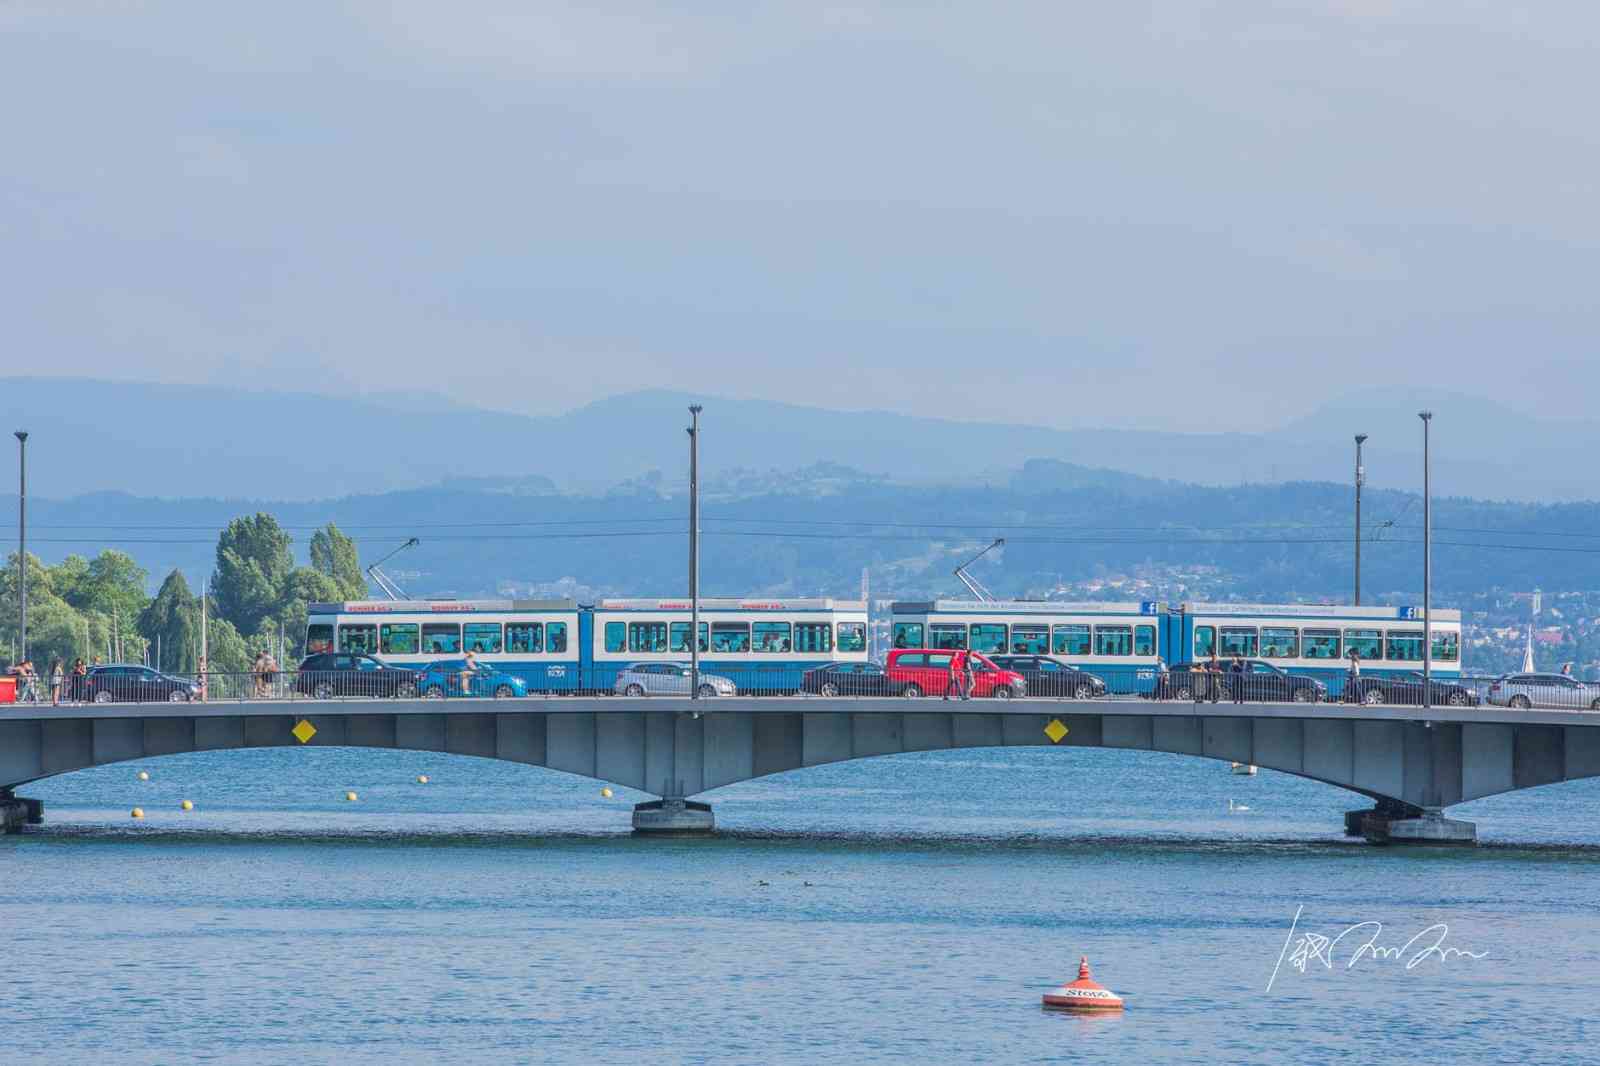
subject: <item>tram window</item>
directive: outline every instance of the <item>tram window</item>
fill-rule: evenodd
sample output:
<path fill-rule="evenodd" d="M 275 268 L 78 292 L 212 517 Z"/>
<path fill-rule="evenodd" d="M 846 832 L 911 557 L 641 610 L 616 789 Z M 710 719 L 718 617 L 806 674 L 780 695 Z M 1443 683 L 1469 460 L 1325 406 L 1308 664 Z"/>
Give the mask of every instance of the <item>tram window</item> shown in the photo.
<path fill-rule="evenodd" d="M 1194 633 L 1194 657 L 1195 661 L 1208 660 L 1216 651 L 1216 631 L 1214 626 L 1196 626 Z"/>
<path fill-rule="evenodd" d="M 1262 658 L 1293 659 L 1299 658 L 1299 630 L 1292 628 L 1263 627 L 1261 631 L 1261 654 Z"/>
<path fill-rule="evenodd" d="M 306 640 L 306 655 L 332 652 L 334 648 L 334 628 L 332 624 L 319 624 L 308 625 Z"/>
<path fill-rule="evenodd" d="M 1386 658 L 1393 661 L 1420 661 L 1423 657 L 1423 634 L 1419 632 L 1388 631 L 1387 636 L 1387 647 Z"/>
<path fill-rule="evenodd" d="M 1005 652 L 1007 635 L 1007 627 L 1003 624 L 972 624 L 970 649 L 975 651 L 987 654 L 1000 654 Z"/>
<path fill-rule="evenodd" d="M 604 646 L 607 653 L 623 653 L 626 649 L 626 625 L 622 621 L 606 622 L 604 632 Z"/>
<path fill-rule="evenodd" d="M 748 653 L 750 649 L 750 623 L 717 622 L 712 624 L 711 631 L 712 645 L 710 650 L 714 653 Z"/>
<path fill-rule="evenodd" d="M 668 649 L 668 623 L 664 621 L 632 622 L 628 627 L 628 647 L 630 652 L 641 653 L 665 653 Z"/>
<path fill-rule="evenodd" d="M 754 649 L 757 654 L 777 654 L 789 652 L 792 648 L 791 631 L 791 624 L 786 622 L 757 622 L 753 624 Z"/>
<path fill-rule="evenodd" d="M 1132 653 L 1132 627 L 1124 625 L 1096 626 L 1094 630 L 1094 647 L 1096 656 L 1126 656 Z"/>
<path fill-rule="evenodd" d="M 966 649 L 967 629 L 966 625 L 936 624 L 929 625 L 931 636 L 931 647 L 941 649 L 949 649 L 962 650 Z"/>
<path fill-rule="evenodd" d="M 1135 656 L 1154 656 L 1156 652 L 1156 646 L 1155 627 L 1150 625 L 1135 626 L 1134 651 Z"/>
<path fill-rule="evenodd" d="M 464 641 L 466 650 L 479 654 L 499 654 L 502 648 L 502 632 L 500 623 L 465 623 L 464 628 Z"/>
<path fill-rule="evenodd" d="M 338 651 L 353 654 L 374 654 L 377 649 L 377 626 L 373 624 L 340 624 L 338 628 Z"/>
<path fill-rule="evenodd" d="M 1439 661 L 1457 662 L 1459 656 L 1459 634 L 1454 632 L 1436 632 L 1433 636 L 1433 642 L 1432 659 Z"/>
<path fill-rule="evenodd" d="M 1308 659 L 1337 660 L 1341 658 L 1340 635 L 1337 629 L 1304 629 L 1303 634 L 1303 656 Z"/>
<path fill-rule="evenodd" d="M 389 623 L 380 625 L 380 650 L 382 654 L 411 655 L 417 654 L 419 646 L 419 626 L 415 623 Z"/>
<path fill-rule="evenodd" d="M 832 627 L 826 623 L 795 623 L 796 650 L 802 653 L 828 653 L 832 651 L 833 641 Z"/>
<path fill-rule="evenodd" d="M 1052 637 L 1052 648 L 1054 655 L 1087 656 L 1091 653 L 1091 626 L 1080 624 L 1054 625 Z"/>
<path fill-rule="evenodd" d="M 1225 627 L 1220 627 L 1220 654 L 1225 657 L 1239 656 L 1245 658 L 1256 658 L 1258 649 L 1258 633 L 1255 627 Z"/>
<path fill-rule="evenodd" d="M 672 622 L 670 628 L 670 650 L 674 653 L 689 653 L 691 649 L 689 645 L 690 622 Z M 709 649 L 708 635 L 708 624 L 702 621 L 699 625 L 699 651 L 703 653 Z"/>
<path fill-rule="evenodd" d="M 1049 631 L 1046 625 L 1013 625 L 1011 633 L 1011 652 L 1015 654 L 1036 655 L 1048 653 L 1049 643 Z"/>
<path fill-rule="evenodd" d="M 547 627 L 548 637 L 547 650 L 553 654 L 565 653 L 567 649 L 567 624 L 563 622 L 550 622 Z"/>
<path fill-rule="evenodd" d="M 459 623 L 424 623 L 422 627 L 422 645 L 425 653 L 455 655 L 461 652 L 461 631 Z"/>
<path fill-rule="evenodd" d="M 1382 631 L 1375 629 L 1345 629 L 1345 655 L 1357 654 L 1363 662 L 1382 659 Z"/>
<path fill-rule="evenodd" d="M 837 647 L 840 652 L 861 652 L 866 650 L 866 624 L 862 622 L 839 622 L 837 626 L 838 634 Z"/>
<path fill-rule="evenodd" d="M 540 653 L 543 649 L 543 627 L 541 623 L 507 623 L 505 627 L 506 643 L 506 651 L 514 653 Z M 552 639 L 554 634 L 554 629 L 556 624 L 552 624 Z"/>
<path fill-rule="evenodd" d="M 893 624 L 893 646 L 897 649 L 922 647 L 924 638 L 924 626 L 920 623 L 910 623 L 898 622 Z"/>

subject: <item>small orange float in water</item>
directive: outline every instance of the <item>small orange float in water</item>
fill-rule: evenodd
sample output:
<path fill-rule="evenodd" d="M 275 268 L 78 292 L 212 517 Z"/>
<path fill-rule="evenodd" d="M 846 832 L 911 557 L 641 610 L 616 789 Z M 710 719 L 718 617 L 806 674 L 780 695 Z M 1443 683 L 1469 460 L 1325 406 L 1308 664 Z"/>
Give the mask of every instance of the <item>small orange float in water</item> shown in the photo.
<path fill-rule="evenodd" d="M 1089 967 L 1086 956 L 1081 956 L 1078 978 L 1043 995 L 1042 1000 L 1045 1007 L 1082 1011 L 1121 1011 L 1124 1007 L 1124 1000 L 1091 979 Z"/>

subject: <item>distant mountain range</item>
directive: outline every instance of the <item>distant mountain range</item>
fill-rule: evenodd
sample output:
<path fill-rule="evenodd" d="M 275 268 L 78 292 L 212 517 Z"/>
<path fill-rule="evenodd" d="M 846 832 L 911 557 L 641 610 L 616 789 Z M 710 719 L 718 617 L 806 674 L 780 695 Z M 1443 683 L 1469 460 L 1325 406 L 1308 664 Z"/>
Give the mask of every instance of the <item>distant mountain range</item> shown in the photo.
<path fill-rule="evenodd" d="M 1435 409 L 1435 493 L 1496 499 L 1559 501 L 1600 498 L 1592 457 L 1600 444 L 1600 422 L 1529 419 L 1488 401 L 1459 395 L 1370 390 L 1326 401 L 1308 385 L 1305 413 L 1280 429 L 1252 434 L 1044 428 L 947 420 L 878 411 L 843 411 L 657 390 L 614 396 L 556 417 L 531 417 L 481 410 L 416 394 L 337 396 L 214 387 L 27 377 L 0 378 L 0 406 L 7 428 L 29 429 L 31 491 L 58 499 L 114 490 L 141 497 L 307 501 L 439 485 L 509 495 L 604 492 L 622 483 L 645 484 L 670 492 L 683 482 L 687 404 L 703 402 L 702 462 L 707 478 L 756 478 L 781 483 L 788 471 L 830 463 L 904 484 L 1004 485 L 1027 460 L 1057 460 L 1081 468 L 1074 476 L 1118 485 L 1117 474 L 1213 486 L 1306 480 L 1348 483 L 1353 463 L 1353 433 L 1366 431 L 1369 485 L 1417 489 L 1421 480 L 1419 408 Z M 1233 411 L 1218 411 L 1219 422 L 1252 421 Z M 1281 422 L 1281 412 L 1260 412 L 1255 421 Z"/>
<path fill-rule="evenodd" d="M 1065 595 L 1125 599 L 1347 600 L 1353 551 L 1350 487 L 1323 481 L 1208 488 L 1038 459 L 1003 474 L 959 484 L 906 484 L 827 463 L 771 477 L 737 471 L 708 480 L 703 511 L 702 587 L 707 595 L 857 595 L 866 570 L 874 598 L 964 595 L 951 570 L 999 536 L 1007 543 L 978 564 L 981 580 L 999 596 Z M 149 571 L 152 586 L 176 566 L 196 585 L 213 569 L 218 531 L 234 516 L 268 510 L 292 534 L 302 561 L 313 529 L 332 520 L 356 538 L 363 564 L 376 561 L 414 535 L 421 543 L 385 566 L 411 594 L 427 596 L 681 595 L 686 587 L 686 508 L 681 494 L 647 476 L 592 495 L 560 493 L 539 481 L 479 481 L 310 501 L 159 499 L 111 492 L 29 502 L 29 549 L 49 562 L 110 547 L 128 552 Z M 1442 498 L 1435 505 L 1434 588 L 1441 604 L 1461 604 L 1489 589 L 1600 589 L 1600 503 L 1532 504 Z M 1417 603 L 1421 587 L 1421 500 L 1414 494 L 1373 487 L 1365 497 L 1364 586 L 1370 599 Z M 0 493 L 0 544 L 7 552 L 16 522 L 15 496 Z"/>

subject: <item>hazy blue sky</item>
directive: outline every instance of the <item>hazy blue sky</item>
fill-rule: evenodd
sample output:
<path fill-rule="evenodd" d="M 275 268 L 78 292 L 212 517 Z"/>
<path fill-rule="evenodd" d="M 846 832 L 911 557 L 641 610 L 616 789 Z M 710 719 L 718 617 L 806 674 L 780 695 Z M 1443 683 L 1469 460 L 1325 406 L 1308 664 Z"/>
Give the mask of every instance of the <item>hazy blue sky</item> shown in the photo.
<path fill-rule="evenodd" d="M 504 409 L 545 413 L 637 386 L 709 384 L 722 393 L 1046 423 L 1241 428 L 1277 424 L 1324 396 L 1378 383 L 1443 384 L 1556 415 L 1585 413 L 1600 382 L 1596 300 L 1600 8 L 1591 1 L 1509 5 L 1468 0 L 824 5 L 603 3 L 79 3 L 0 0 L 0 86 L 6 139 L 0 177 L 0 370 L 312 388 L 431 388 Z"/>

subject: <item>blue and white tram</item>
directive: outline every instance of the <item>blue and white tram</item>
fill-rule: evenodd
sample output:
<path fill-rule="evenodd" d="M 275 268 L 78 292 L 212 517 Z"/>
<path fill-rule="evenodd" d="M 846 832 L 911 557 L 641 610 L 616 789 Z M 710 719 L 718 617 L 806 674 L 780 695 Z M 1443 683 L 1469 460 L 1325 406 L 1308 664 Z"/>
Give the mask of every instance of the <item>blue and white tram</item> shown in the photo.
<path fill-rule="evenodd" d="M 701 669 L 731 678 L 742 692 L 796 692 L 807 669 L 837 661 L 867 662 L 867 604 L 829 599 L 701 598 L 698 640 Z M 604 599 L 593 607 L 592 636 L 588 639 L 585 658 L 592 664 L 593 688 L 609 692 L 619 672 L 628 665 L 652 661 L 687 662 L 690 652 L 691 609 L 687 598 L 667 599 Z"/>
<path fill-rule="evenodd" d="M 586 615 L 574 600 L 433 600 L 429 601 L 353 601 L 310 605 L 305 654 L 328 652 L 374 654 L 395 665 L 420 669 L 436 661 L 459 659 L 470 649 L 478 660 L 521 678 L 532 692 L 574 692 L 583 687 L 582 636 Z"/>
<path fill-rule="evenodd" d="M 1080 602 L 943 600 L 892 603 L 892 647 L 962 648 L 988 654 L 1049 654 L 1104 678 L 1110 691 L 1118 693 L 1148 693 L 1155 687 L 1157 658 L 1168 657 L 1166 606 L 1152 601 L 1115 603 Z"/>
<path fill-rule="evenodd" d="M 1208 661 L 1214 652 L 1223 661 L 1234 656 L 1264 660 L 1295 674 L 1311 676 L 1326 683 L 1331 697 L 1342 694 L 1352 651 L 1359 652 L 1363 673 L 1388 676 L 1422 669 L 1424 641 L 1423 614 L 1420 607 L 1184 603 L 1168 618 L 1174 662 Z M 1443 681 L 1460 678 L 1461 616 L 1459 609 L 1432 609 L 1432 673 Z"/>

